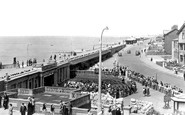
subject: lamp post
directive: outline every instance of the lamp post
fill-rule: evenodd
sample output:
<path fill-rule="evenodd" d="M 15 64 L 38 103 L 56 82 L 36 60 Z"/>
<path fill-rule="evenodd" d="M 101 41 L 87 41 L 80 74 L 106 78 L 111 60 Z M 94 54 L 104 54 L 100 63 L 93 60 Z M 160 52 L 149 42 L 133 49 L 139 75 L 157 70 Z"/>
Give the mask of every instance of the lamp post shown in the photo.
<path fill-rule="evenodd" d="M 107 27 L 103 29 L 101 35 L 100 43 L 99 56 L 99 79 L 98 92 L 98 111 L 97 111 L 99 115 L 101 111 L 101 72 L 102 58 L 102 37 L 105 30 L 109 30 L 109 28 Z"/>

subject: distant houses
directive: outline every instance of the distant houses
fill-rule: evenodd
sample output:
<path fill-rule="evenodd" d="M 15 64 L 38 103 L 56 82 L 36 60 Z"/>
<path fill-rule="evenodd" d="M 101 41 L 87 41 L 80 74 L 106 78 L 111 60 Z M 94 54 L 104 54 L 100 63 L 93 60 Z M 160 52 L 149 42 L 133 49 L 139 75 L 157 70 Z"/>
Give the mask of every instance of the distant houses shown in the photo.
<path fill-rule="evenodd" d="M 128 38 L 125 40 L 126 44 L 133 44 L 137 42 L 136 38 L 132 37 Z"/>

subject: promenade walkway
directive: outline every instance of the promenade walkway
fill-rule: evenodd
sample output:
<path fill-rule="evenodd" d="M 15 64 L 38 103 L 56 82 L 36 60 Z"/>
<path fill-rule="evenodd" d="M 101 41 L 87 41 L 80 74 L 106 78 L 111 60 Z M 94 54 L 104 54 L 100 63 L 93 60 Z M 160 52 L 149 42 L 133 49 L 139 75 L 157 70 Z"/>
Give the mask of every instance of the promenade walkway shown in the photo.
<path fill-rule="evenodd" d="M 141 84 L 137 83 L 138 92 L 129 96 L 125 97 L 124 100 L 124 105 L 129 105 L 130 103 L 130 99 L 133 98 L 145 101 L 148 101 L 153 103 L 155 110 L 159 111 L 162 114 L 167 115 L 172 113 L 173 111 L 173 105 L 171 101 L 170 103 L 170 107 L 172 108 L 168 109 L 163 109 L 164 104 L 163 97 L 164 99 L 164 94 L 158 91 L 151 89 L 150 88 L 150 92 L 151 96 L 147 97 L 143 96 L 143 95 L 142 91 L 143 87 Z M 144 55 L 143 53 L 140 58 L 140 60 L 146 64 L 149 68 L 156 69 L 163 72 L 167 74 L 175 75 L 173 71 L 167 69 L 159 66 L 149 60 L 149 57 Z M 117 58 L 117 54 L 115 55 L 111 59 L 104 62 L 104 66 L 106 67 L 107 63 L 111 64 L 111 65 L 113 64 L 108 62 L 113 62 L 114 58 Z M 8 110 L 3 110 L 5 109 L 0 108 L 0 115 L 8 115 Z M 126 47 L 123 51 L 124 52 L 125 52 L 134 46 L 130 45 Z M 19 111 L 14 111 L 14 115 L 20 115 Z M 44 114 L 40 114 L 36 113 L 33 115 L 42 115 Z M 177 77 L 181 77 L 181 75 L 177 75 Z"/>
<path fill-rule="evenodd" d="M 162 114 L 167 115 L 172 113 L 173 111 L 173 104 L 171 100 L 170 105 L 170 109 L 166 109 L 162 108 L 164 107 L 164 93 L 162 93 L 158 91 L 151 89 L 150 90 L 150 95 L 152 95 L 148 97 L 143 95 L 143 86 L 141 84 L 137 83 L 137 87 L 138 89 L 137 93 L 131 95 L 124 98 L 124 104 L 125 106 L 130 105 L 130 102 L 131 98 L 132 98 L 145 101 L 151 102 L 153 103 L 154 109 Z"/>
<path fill-rule="evenodd" d="M 0 108 L 0 115 L 9 115 L 9 113 L 8 109 L 6 110 L 5 110 L 2 108 Z M 20 112 L 16 110 L 13 110 L 13 115 L 20 115 Z M 32 115 L 45 115 L 42 113 L 35 113 Z M 27 113 L 25 114 L 27 115 Z"/>

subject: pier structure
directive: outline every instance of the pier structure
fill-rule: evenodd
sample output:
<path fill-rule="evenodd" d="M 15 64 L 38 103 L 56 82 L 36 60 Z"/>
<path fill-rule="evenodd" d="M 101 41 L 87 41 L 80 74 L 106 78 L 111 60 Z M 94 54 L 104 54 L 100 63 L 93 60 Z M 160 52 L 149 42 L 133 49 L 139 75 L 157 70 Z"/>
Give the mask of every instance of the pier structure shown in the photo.
<path fill-rule="evenodd" d="M 63 86 L 64 83 L 70 79 L 75 77 L 75 71 L 78 70 L 82 70 L 87 69 L 98 62 L 99 60 L 99 51 L 97 50 L 91 50 L 93 51 L 88 51 L 77 55 L 70 58 L 66 60 L 59 60 L 51 61 L 47 63 L 38 64 L 34 66 L 28 70 L 19 70 L 19 72 L 15 73 L 7 72 L 3 72 L 3 69 L 1 69 L 0 80 L 0 91 L 3 91 L 11 89 L 21 88 L 25 88 L 32 89 L 45 86 Z M 109 58 L 114 54 L 118 52 L 126 46 L 127 45 L 121 44 L 116 44 L 102 49 L 102 60 L 105 60 Z"/>

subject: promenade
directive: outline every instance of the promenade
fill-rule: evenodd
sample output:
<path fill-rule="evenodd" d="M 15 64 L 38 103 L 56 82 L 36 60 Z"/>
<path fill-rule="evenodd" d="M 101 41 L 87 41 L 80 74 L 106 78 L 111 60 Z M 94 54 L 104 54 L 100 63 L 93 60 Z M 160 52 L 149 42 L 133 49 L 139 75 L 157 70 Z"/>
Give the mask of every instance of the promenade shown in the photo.
<path fill-rule="evenodd" d="M 166 82 L 171 83 L 175 82 L 177 86 L 184 89 L 182 82 L 182 77 L 179 75 L 175 75 L 173 71 L 167 69 L 159 66 L 149 60 L 149 57 L 142 54 L 141 57 L 137 56 L 135 56 L 135 50 L 139 48 L 138 47 L 142 48 L 145 46 L 129 45 L 127 47 L 122 50 L 122 52 L 125 54 L 121 57 L 118 57 L 117 54 L 113 55 L 113 57 L 105 61 L 103 65 L 104 67 L 109 66 L 113 66 L 113 62 L 116 60 L 118 60 L 120 65 L 127 66 L 129 67 L 129 69 L 139 72 L 147 76 L 154 76 L 157 72 L 158 76 L 158 79 L 163 81 Z M 164 99 L 163 101 L 164 95 L 164 94 L 158 91 L 151 89 L 150 88 L 150 92 L 151 96 L 147 97 L 144 96 L 142 91 L 143 87 L 141 84 L 137 83 L 137 87 L 138 89 L 137 93 L 131 95 L 124 98 L 124 105 L 130 105 L 130 102 L 131 98 L 132 98 L 140 100 L 152 102 L 154 106 L 154 109 L 158 111 L 162 114 L 167 115 L 172 113 L 173 111 L 173 105 L 171 101 L 170 103 L 170 109 L 163 109 L 164 105 Z M 0 114 L 4 115 L 8 114 L 8 110 L 3 110 L 5 109 L 0 108 Z M 127 49 L 132 51 L 132 54 L 126 54 Z M 20 115 L 19 111 L 14 111 L 14 115 Z M 44 115 L 41 113 L 36 113 L 33 115 Z M 172 78 L 172 80 L 170 79 L 165 79 L 170 76 L 170 78 Z M 175 81 L 177 78 L 177 82 Z M 177 84 L 182 83 L 179 85 Z"/>

